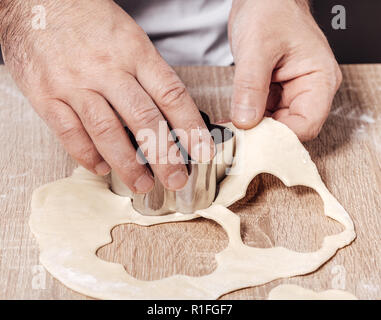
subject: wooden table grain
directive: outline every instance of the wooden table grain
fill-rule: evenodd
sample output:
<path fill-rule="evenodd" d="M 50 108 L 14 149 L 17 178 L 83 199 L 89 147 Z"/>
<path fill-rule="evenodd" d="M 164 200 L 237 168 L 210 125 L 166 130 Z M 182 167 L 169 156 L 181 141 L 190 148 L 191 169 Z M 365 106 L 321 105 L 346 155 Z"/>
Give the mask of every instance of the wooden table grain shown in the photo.
<path fill-rule="evenodd" d="M 332 288 L 345 289 L 362 299 L 381 299 L 381 65 L 343 65 L 344 82 L 335 99 L 331 113 L 319 137 L 313 141 L 305 144 L 328 187 L 352 216 L 356 226 L 357 238 L 353 244 L 341 250 L 328 262 L 312 274 L 279 280 L 257 287 L 244 289 L 225 295 L 221 299 L 265 299 L 272 287 L 284 283 L 293 283 L 318 291 Z M 5 67 L 1 65 L 0 70 L 0 240 L 0 299 L 85 299 L 88 298 L 67 288 L 44 271 L 38 260 L 38 246 L 29 229 L 30 201 L 33 190 L 41 185 L 70 175 L 76 166 L 44 124 L 36 115 L 11 79 Z M 112 230 L 113 243 L 98 250 L 98 257 L 123 264 L 127 272 L 137 278 L 147 280 L 158 279 L 175 274 L 198 276 L 212 272 L 216 265 L 214 255 L 227 246 L 227 236 L 219 225 L 203 218 L 192 222 L 176 223 L 147 227 L 128 225 L 117 226 Z M 259 247 L 282 246 L 303 252 L 319 249 L 324 236 L 340 232 L 341 226 L 323 215 L 321 200 L 314 191 L 303 187 L 286 188 L 276 177 L 263 174 L 256 178 L 246 198 L 230 208 L 240 216 L 242 238 L 247 245 Z M 232 89 L 233 68 L 229 67 L 180 67 L 176 69 L 200 108 L 208 113 L 214 121 L 227 118 Z"/>

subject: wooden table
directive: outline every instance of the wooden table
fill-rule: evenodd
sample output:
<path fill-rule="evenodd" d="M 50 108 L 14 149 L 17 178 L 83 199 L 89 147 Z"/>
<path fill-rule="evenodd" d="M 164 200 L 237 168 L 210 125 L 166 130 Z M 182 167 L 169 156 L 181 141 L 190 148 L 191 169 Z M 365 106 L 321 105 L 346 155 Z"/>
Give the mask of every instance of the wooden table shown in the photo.
<path fill-rule="evenodd" d="M 317 271 L 309 275 L 275 281 L 259 287 L 243 289 L 226 295 L 222 299 L 265 299 L 270 289 L 281 283 L 295 283 L 318 291 L 333 288 L 345 289 L 363 299 L 381 299 L 381 72 L 381 65 L 343 65 L 344 83 L 337 96 L 331 113 L 319 137 L 306 145 L 327 186 L 349 212 L 354 220 L 358 236 L 352 245 L 341 250 L 333 258 Z M 68 176 L 76 166 L 16 88 L 5 67 L 0 67 L 0 166 L 1 174 L 0 197 L 0 299 L 85 299 L 85 297 L 68 289 L 45 272 L 38 262 L 38 247 L 28 227 L 32 191 L 40 185 Z M 122 263 L 130 274 L 140 279 L 157 279 L 179 273 L 197 276 L 211 272 L 217 266 L 213 255 L 227 246 L 227 237 L 221 227 L 207 220 L 201 219 L 195 221 L 147 227 L 128 225 L 117 226 L 112 232 L 113 243 L 100 249 L 97 253 L 102 259 Z M 340 232 L 341 226 L 323 215 L 321 201 L 315 192 L 303 187 L 286 188 L 278 179 L 269 175 L 261 175 L 252 182 L 260 186 L 257 193 L 250 191 L 245 199 L 231 207 L 242 219 L 242 239 L 248 245 L 261 247 L 282 246 L 304 252 L 318 249 L 325 235 Z M 177 69 L 200 108 L 208 112 L 213 120 L 227 118 L 232 88 L 233 68 L 183 67 Z"/>

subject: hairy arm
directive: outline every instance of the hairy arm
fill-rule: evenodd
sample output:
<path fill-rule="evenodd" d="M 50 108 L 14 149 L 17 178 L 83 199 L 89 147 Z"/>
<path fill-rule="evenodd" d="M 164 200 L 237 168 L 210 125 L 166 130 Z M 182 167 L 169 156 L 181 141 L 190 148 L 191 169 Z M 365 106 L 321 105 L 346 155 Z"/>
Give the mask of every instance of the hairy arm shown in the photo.
<path fill-rule="evenodd" d="M 26 28 L 31 25 L 30 22 L 31 16 L 29 8 L 30 0 L 19 1 L 21 0 L 1 0 L 0 5 L 0 44 L 3 55 L 4 63 L 7 57 L 12 57 L 12 59 L 7 59 L 12 61 L 12 63 L 22 63 L 22 59 L 25 58 L 25 48 L 22 46 L 25 44 Z"/>
<path fill-rule="evenodd" d="M 13 0 L 1 0 L 0 5 L 0 43 L 3 43 L 5 39 L 9 36 L 11 37 L 17 30 L 12 30 L 12 26 L 19 26 L 22 18 L 22 14 L 20 15 L 22 11 L 21 1 Z"/>
<path fill-rule="evenodd" d="M 104 175 L 114 169 L 130 189 L 138 193 L 148 192 L 153 186 L 154 182 L 151 172 L 140 160 L 116 113 L 123 119 L 135 136 L 142 130 L 148 129 L 158 138 L 143 146 L 155 151 L 148 160 L 155 175 L 168 190 L 180 190 L 188 180 L 187 167 L 173 156 L 173 150 L 179 153 L 173 141 L 163 142 L 166 149 L 155 147 L 160 137 L 161 124 L 165 123 L 166 134 L 165 139 L 169 136 L 169 128 L 166 124 L 166 119 L 173 128 L 183 129 L 187 134 L 183 139 L 191 158 L 201 161 L 209 161 L 214 152 L 214 144 L 197 107 L 178 76 L 160 55 L 145 33 L 127 13 L 111 0 L 5 0 L 0 0 L 0 39 L 5 63 L 15 82 L 37 112 L 55 133 L 71 156 L 87 169 L 99 175 Z M 45 30 L 36 30 L 32 27 L 33 7 L 37 4 L 45 7 L 47 24 Z M 192 132 L 207 132 L 193 140 Z"/>

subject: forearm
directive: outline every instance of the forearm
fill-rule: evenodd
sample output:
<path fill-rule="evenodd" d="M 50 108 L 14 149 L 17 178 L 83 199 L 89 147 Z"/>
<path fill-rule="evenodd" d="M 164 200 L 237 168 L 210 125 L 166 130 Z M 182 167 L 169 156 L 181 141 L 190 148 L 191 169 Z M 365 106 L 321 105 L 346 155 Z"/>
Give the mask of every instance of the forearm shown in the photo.
<path fill-rule="evenodd" d="M 1 0 L 0 5 L 0 18 L 4 18 L 2 17 L 5 16 L 6 11 L 10 10 L 12 8 L 16 5 L 17 5 L 18 1 L 16 0 Z M 1 19 L 0 19 L 1 22 L 3 20 Z"/>

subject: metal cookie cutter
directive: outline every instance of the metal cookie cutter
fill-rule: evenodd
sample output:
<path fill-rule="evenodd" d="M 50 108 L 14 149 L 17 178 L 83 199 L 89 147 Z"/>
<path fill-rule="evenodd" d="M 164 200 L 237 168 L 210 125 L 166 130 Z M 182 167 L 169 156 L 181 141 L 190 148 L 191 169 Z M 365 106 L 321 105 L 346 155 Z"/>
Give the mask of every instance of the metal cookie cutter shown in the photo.
<path fill-rule="evenodd" d="M 211 124 L 209 118 L 205 113 L 201 112 L 203 118 L 214 140 L 216 152 L 214 157 L 209 163 L 198 163 L 191 160 L 188 165 L 188 173 L 189 177 L 187 183 L 184 188 L 178 191 L 172 191 L 165 189 L 157 177 L 154 177 L 155 182 L 154 187 L 148 194 L 135 194 L 123 183 L 115 171 L 111 171 L 111 188 L 114 193 L 123 196 L 127 196 L 131 198 L 134 209 L 144 215 L 154 216 L 167 214 L 175 212 L 188 213 L 192 213 L 197 210 L 209 207 L 215 199 L 217 191 L 217 183 L 221 181 L 231 166 L 234 154 L 235 142 L 235 136 L 232 130 L 218 125 Z M 131 132 L 126 128 L 131 140 L 139 152 L 137 144 Z M 176 141 L 184 158 L 189 157 L 178 141 Z M 140 156 L 143 156 L 140 151 Z"/>

